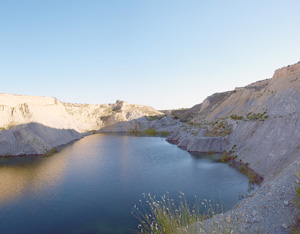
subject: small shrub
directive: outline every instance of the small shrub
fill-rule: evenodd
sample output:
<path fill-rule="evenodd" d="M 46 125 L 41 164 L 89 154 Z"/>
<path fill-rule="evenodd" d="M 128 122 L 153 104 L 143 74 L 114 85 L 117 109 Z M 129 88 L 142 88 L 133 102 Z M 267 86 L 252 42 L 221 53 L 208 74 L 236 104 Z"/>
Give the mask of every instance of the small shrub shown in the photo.
<path fill-rule="evenodd" d="M 296 186 L 294 188 L 296 192 L 296 194 L 294 202 L 297 208 L 300 209 L 300 187 L 297 183 Z M 297 175 L 299 179 L 300 176 L 300 173 Z"/>
<path fill-rule="evenodd" d="M 230 118 L 234 120 L 243 120 L 243 116 L 239 116 L 235 114 L 233 115 L 231 115 Z"/>
<path fill-rule="evenodd" d="M 247 169 L 245 165 L 243 164 L 241 164 L 239 170 L 241 173 L 246 174 L 247 173 Z"/>
<path fill-rule="evenodd" d="M 145 117 L 148 119 L 146 120 L 152 121 L 156 120 L 160 120 L 164 117 L 166 116 L 164 115 L 155 115 L 153 116 L 149 116 Z"/>
<path fill-rule="evenodd" d="M 224 152 L 221 157 L 221 162 L 225 163 L 229 161 L 231 158 L 226 152 Z"/>
<path fill-rule="evenodd" d="M 146 117 L 148 119 L 146 120 L 153 121 L 155 120 L 159 117 L 156 116 L 150 116 Z"/>
<path fill-rule="evenodd" d="M 259 119 L 260 117 L 260 113 L 256 113 L 258 114 L 252 113 L 254 114 L 249 115 L 248 118 L 250 121 L 254 121 Z"/>
<path fill-rule="evenodd" d="M 247 175 L 248 179 L 250 184 L 259 183 L 264 179 L 258 175 L 249 168 L 248 167 L 248 163 L 244 163 L 246 164 L 241 164 L 239 167 L 239 171 L 244 174 Z M 241 163 L 241 160 L 240 161 Z"/>
<path fill-rule="evenodd" d="M 170 132 L 166 131 L 162 131 L 160 132 L 155 130 L 155 129 L 150 128 L 148 129 L 143 131 L 142 134 L 150 136 L 157 136 L 159 135 L 164 137 L 170 134 Z M 139 134 L 141 133 L 139 132 L 138 132 Z"/>
<path fill-rule="evenodd" d="M 159 132 L 154 129 L 150 128 L 148 129 L 143 131 L 143 134 L 151 136 L 154 136 L 159 134 Z"/>

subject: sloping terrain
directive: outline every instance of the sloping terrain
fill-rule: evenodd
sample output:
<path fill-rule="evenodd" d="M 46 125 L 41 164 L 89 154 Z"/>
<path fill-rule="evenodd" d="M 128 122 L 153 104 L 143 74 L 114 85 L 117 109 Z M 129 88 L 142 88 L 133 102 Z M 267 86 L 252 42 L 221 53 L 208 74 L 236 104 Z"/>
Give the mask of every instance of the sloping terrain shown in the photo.
<path fill-rule="evenodd" d="M 56 146 L 62 145 L 81 138 L 87 134 L 98 131 L 107 132 L 119 132 L 142 131 L 149 128 L 153 128 L 160 131 L 165 131 L 171 129 L 178 123 L 171 118 L 164 116 L 164 114 L 148 106 L 129 104 L 123 101 L 118 101 L 113 104 L 94 105 L 88 104 L 78 104 L 64 103 L 54 98 L 17 95 L 7 94 L 0 94 L 0 155 L 17 155 L 44 154 Z"/>
<path fill-rule="evenodd" d="M 246 230 L 241 233 L 260 233 L 259 228 L 264 233 L 290 233 L 289 227 L 293 227 L 297 222 L 297 211 L 293 203 L 295 195 L 294 186 L 297 179 L 296 175 L 299 171 L 300 151 L 300 63 L 299 63 L 276 70 L 272 78 L 254 83 L 242 88 L 237 88 L 233 91 L 215 94 L 209 97 L 201 104 L 189 109 L 181 111 L 180 115 L 184 118 L 188 117 L 186 124 L 171 135 L 168 140 L 185 148 L 189 151 L 206 152 L 220 152 L 225 151 L 238 160 L 248 165 L 264 178 L 264 182 L 254 196 L 242 202 L 231 218 L 239 217 L 246 215 L 248 220 L 244 221 Z"/>
<path fill-rule="evenodd" d="M 228 152 L 230 156 L 243 163 L 264 177 L 264 181 L 253 196 L 242 201 L 238 208 L 230 213 L 215 218 L 220 224 L 223 220 L 239 233 L 270 233 L 275 234 L 290 233 L 292 227 L 297 223 L 297 210 L 294 204 L 295 190 L 294 192 L 295 181 L 299 182 L 296 176 L 300 169 L 300 71 L 300 63 L 276 70 L 272 78 L 256 82 L 244 87 L 237 88 L 232 91 L 213 94 L 201 103 L 189 109 L 163 112 L 157 111 L 150 107 L 130 104 L 123 101 L 118 101 L 114 104 L 93 105 L 64 103 L 54 98 L 25 96 L 6 94 L 0 94 L 0 155 L 15 155 L 44 154 L 54 147 L 71 142 L 95 131 L 104 132 L 120 132 L 141 131 L 151 128 L 161 131 L 170 131 L 174 133 L 167 139 L 190 151 L 197 152 Z M 165 113 L 181 120 L 181 123 L 168 116 L 164 116 Z M 205 230 L 205 224 L 198 225 Z M 207 226 L 212 221 L 206 221 Z"/>

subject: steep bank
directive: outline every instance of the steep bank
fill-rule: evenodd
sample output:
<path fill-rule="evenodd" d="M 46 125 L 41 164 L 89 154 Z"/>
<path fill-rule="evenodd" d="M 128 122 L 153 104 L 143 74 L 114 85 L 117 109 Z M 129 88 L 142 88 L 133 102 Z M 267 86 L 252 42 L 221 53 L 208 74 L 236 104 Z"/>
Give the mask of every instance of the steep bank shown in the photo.
<path fill-rule="evenodd" d="M 300 100 L 300 63 L 276 70 L 272 78 L 254 83 L 242 88 L 237 88 L 233 91 L 215 94 L 209 97 L 202 103 L 192 108 L 171 113 L 178 118 L 184 119 L 186 123 L 184 127 L 180 128 L 167 139 L 184 147 L 189 151 L 207 152 L 212 151 L 220 152 L 225 151 L 229 152 L 243 162 L 247 164 L 258 173 L 264 177 L 264 182 L 254 196 L 243 201 L 233 213 L 225 215 L 227 219 L 233 220 L 244 216 L 244 230 L 238 230 L 244 233 L 281 233 L 290 233 L 289 227 L 293 227 L 297 222 L 297 211 L 293 203 L 295 195 L 294 189 L 296 178 L 295 173 L 299 170 L 300 154 L 300 110 L 299 106 Z M 213 142 L 210 148 L 203 142 Z M 218 215 L 217 219 L 222 218 Z"/>
<path fill-rule="evenodd" d="M 86 135 L 96 131 L 109 132 L 120 132 L 141 131 L 152 128 L 158 131 L 172 131 L 174 127 L 178 125 L 178 122 L 151 107 L 139 105 L 129 104 L 123 101 L 118 101 L 113 104 L 94 105 L 88 104 L 78 104 L 64 103 L 55 98 L 5 94 L 0 94 L 0 155 L 4 156 L 19 155 L 44 154 L 53 148 L 81 138 Z"/>
<path fill-rule="evenodd" d="M 116 132 L 142 131 L 149 128 L 153 128 L 159 131 L 174 131 L 168 140 L 190 151 L 201 152 L 221 152 L 226 151 L 237 157 L 236 159 L 248 164 L 251 168 L 264 177 L 264 182 L 254 196 L 242 201 L 238 208 L 231 213 L 215 217 L 219 221 L 225 218 L 232 227 L 243 233 L 290 233 L 289 227 L 293 227 L 297 222 L 297 211 L 293 204 L 295 193 L 293 187 L 297 178 L 295 174 L 300 168 L 300 128 L 299 124 L 300 104 L 300 63 L 277 70 L 272 78 L 256 82 L 245 87 L 222 93 L 217 93 L 209 97 L 202 103 L 197 105 L 190 109 L 167 112 L 172 116 L 182 121 L 181 123 L 149 107 L 129 104 L 120 100 L 113 104 L 96 105 L 63 103 L 56 99 L 52 98 L 0 94 L 0 155 L 44 154 L 52 148 L 80 138 L 93 131 Z M 210 225 L 208 220 L 204 225 Z"/>

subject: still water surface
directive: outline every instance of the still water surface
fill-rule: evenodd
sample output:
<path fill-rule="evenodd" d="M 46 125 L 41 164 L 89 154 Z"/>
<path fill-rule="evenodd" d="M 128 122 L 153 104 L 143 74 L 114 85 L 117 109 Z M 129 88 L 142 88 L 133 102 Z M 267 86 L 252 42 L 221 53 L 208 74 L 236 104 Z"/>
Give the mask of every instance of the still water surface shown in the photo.
<path fill-rule="evenodd" d="M 134 205 L 142 198 L 142 193 L 148 193 L 162 195 L 168 191 L 173 198 L 178 198 L 180 190 L 184 192 L 188 201 L 193 202 L 194 195 L 203 199 L 212 199 L 217 203 L 221 203 L 228 209 L 233 208 L 239 201 L 239 196 L 248 192 L 248 178 L 228 165 L 213 161 L 206 157 L 193 155 L 173 145 L 166 142 L 164 138 L 152 137 L 138 137 L 115 135 L 96 134 L 80 140 L 64 148 L 58 153 L 48 157 L 28 158 L 0 158 L 0 233 L 12 234 L 19 233 L 133 233 L 138 224 L 134 217 L 130 214 Z"/>

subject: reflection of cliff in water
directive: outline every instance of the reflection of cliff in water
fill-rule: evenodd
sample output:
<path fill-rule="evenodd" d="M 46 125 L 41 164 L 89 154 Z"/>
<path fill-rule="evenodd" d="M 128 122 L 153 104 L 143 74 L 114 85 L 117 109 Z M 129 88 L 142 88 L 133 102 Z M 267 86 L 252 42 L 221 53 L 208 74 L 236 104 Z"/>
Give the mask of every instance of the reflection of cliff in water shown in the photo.
<path fill-rule="evenodd" d="M 0 158 L 0 204 L 4 202 L 11 201 L 17 199 L 21 195 L 27 191 L 38 190 L 42 191 L 45 188 L 53 187 L 58 187 L 57 184 L 61 183 L 69 158 L 70 157 L 60 157 L 61 152 L 49 157 L 28 157 L 6 158 Z"/>

